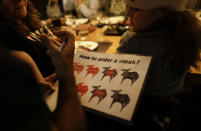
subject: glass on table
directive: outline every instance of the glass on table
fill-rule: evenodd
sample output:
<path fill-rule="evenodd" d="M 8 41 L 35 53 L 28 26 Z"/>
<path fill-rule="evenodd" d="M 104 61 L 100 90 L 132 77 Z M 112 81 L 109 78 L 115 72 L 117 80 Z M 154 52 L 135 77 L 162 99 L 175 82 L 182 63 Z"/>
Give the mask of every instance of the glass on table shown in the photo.
<path fill-rule="evenodd" d="M 93 37 L 96 37 L 96 41 L 99 42 L 103 42 L 104 40 L 103 35 L 102 37 L 103 33 L 99 25 L 101 24 L 101 20 L 103 17 L 103 12 L 98 10 L 96 13 L 95 15 L 94 13 L 94 15 L 90 17 L 91 24 L 97 27 L 97 28 L 94 35 L 96 35 Z"/>

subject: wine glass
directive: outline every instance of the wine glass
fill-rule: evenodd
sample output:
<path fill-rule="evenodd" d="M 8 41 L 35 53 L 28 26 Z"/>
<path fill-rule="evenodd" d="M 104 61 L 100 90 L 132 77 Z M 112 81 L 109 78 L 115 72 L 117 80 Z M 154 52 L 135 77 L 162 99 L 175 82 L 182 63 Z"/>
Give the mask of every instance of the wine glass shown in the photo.
<path fill-rule="evenodd" d="M 103 24 L 101 22 L 101 20 L 103 16 L 103 12 L 101 10 L 97 10 L 95 14 L 90 17 L 90 22 L 91 20 L 92 25 L 96 26 L 98 28 L 95 33 L 95 36 L 97 40 L 97 42 L 103 42 L 104 40 L 102 36 L 102 34 L 103 34 L 101 29 L 98 27 L 102 27 L 99 25 Z"/>

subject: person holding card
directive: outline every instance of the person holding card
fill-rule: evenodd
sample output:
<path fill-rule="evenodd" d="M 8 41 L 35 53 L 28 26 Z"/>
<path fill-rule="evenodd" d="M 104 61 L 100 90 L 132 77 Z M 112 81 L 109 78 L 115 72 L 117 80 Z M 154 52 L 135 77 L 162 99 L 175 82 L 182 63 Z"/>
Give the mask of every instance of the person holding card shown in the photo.
<path fill-rule="evenodd" d="M 75 79 L 73 73 L 73 71 L 74 41 L 73 43 L 74 38 L 73 35 L 69 35 L 69 40 L 66 46 L 65 44 L 61 50 L 62 51 L 58 51 L 58 47 L 55 45 L 55 41 L 49 38 L 46 34 L 41 35 L 41 39 L 48 51 L 47 51 L 51 58 L 55 68 L 59 82 L 59 93 L 57 106 L 53 113 L 51 113 L 46 104 L 44 100 L 44 97 L 40 90 L 40 86 L 34 76 L 35 72 L 31 69 L 33 68 L 23 60 L 18 58 L 15 54 L 8 50 L 0 46 L 0 60 L 2 63 L 0 64 L 1 76 L 0 75 L 1 91 L 0 97 L 1 105 L 1 113 L 0 117 L 1 121 L 1 125 L 0 130 L 4 130 L 9 131 L 13 130 L 28 131 L 61 131 L 65 130 L 74 131 L 86 131 L 87 129 L 86 118 L 80 103 L 75 86 Z"/>

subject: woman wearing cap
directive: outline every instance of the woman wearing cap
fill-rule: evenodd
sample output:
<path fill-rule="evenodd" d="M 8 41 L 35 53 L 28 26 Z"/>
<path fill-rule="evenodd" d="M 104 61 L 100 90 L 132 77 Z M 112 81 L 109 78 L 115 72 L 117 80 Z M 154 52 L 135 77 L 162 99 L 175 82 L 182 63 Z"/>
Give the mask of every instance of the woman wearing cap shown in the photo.
<path fill-rule="evenodd" d="M 145 85 L 142 97 L 142 103 L 145 104 L 144 102 L 148 100 L 149 105 L 147 109 L 151 110 L 151 106 L 152 107 L 161 111 L 160 104 L 149 103 L 152 102 L 159 102 L 169 101 L 181 92 L 184 80 L 185 75 L 190 66 L 196 67 L 196 61 L 200 60 L 199 52 L 198 48 L 201 41 L 200 32 L 201 34 L 201 28 L 200 23 L 195 17 L 192 11 L 185 9 L 187 0 L 125 0 L 126 5 L 129 6 L 127 14 L 133 27 L 133 32 L 127 32 L 123 35 L 118 48 L 118 53 L 126 53 L 144 55 L 152 56 L 152 61 Z"/>

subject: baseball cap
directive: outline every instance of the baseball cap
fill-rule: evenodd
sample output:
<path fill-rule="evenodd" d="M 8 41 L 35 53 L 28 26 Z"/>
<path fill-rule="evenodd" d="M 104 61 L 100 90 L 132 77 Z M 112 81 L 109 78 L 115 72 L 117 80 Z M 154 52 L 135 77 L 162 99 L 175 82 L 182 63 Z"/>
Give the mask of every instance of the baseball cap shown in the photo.
<path fill-rule="evenodd" d="M 183 11 L 186 7 L 187 1 L 189 0 L 124 0 L 127 6 L 134 7 L 132 8 L 147 9 L 154 9 L 162 7 L 169 7 L 174 10 L 177 11 Z"/>

